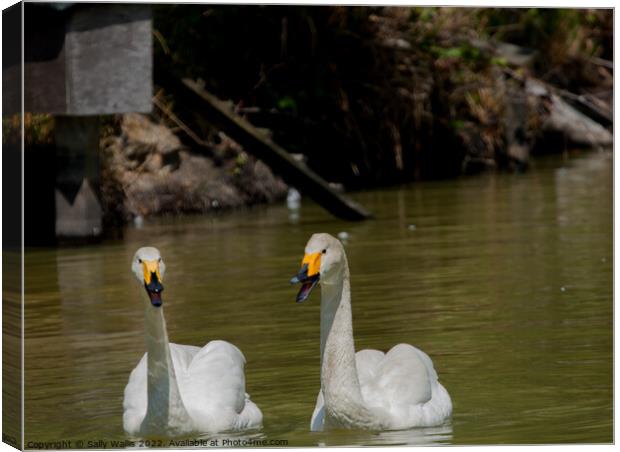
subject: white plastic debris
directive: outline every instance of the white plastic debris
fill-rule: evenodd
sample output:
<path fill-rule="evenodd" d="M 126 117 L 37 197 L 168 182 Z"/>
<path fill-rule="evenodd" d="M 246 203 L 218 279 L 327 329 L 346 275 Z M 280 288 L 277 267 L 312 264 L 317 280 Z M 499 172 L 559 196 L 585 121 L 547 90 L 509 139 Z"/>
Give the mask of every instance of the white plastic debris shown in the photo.
<path fill-rule="evenodd" d="M 135 227 L 139 229 L 143 227 L 144 223 L 144 218 L 140 215 L 138 215 L 134 217 L 133 222 Z"/>
<path fill-rule="evenodd" d="M 289 188 L 286 201 L 288 209 L 292 210 L 296 210 L 300 208 L 301 202 L 301 196 L 299 192 L 294 188 Z"/>

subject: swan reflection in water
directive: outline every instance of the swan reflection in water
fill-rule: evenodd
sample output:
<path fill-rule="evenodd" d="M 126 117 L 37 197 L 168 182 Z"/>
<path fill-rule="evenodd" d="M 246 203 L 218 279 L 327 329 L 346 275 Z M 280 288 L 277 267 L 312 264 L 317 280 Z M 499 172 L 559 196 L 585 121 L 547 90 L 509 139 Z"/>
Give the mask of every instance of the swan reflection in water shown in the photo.
<path fill-rule="evenodd" d="M 307 444 L 314 444 L 319 447 L 336 446 L 427 446 L 447 445 L 451 443 L 453 431 L 451 422 L 448 422 L 440 426 L 376 432 L 343 429 L 309 433 Z M 189 437 L 169 438 L 163 439 L 162 447 L 275 447 L 285 447 L 297 442 L 300 438 L 283 436 L 277 440 L 283 444 L 275 445 L 269 442 L 271 438 L 261 431 L 246 431 L 211 434 L 205 434 Z M 133 446 L 129 445 L 127 449 L 136 449 L 145 447 L 144 443 L 140 444 L 135 439 Z"/>
<path fill-rule="evenodd" d="M 376 432 L 367 432 L 356 430 L 346 430 L 330 431 L 322 433 L 315 433 L 321 435 L 321 439 L 317 441 L 317 446 L 323 447 L 348 445 L 353 446 L 422 446 L 445 445 L 450 444 L 452 440 L 453 429 L 450 421 L 440 426 L 415 428 L 404 430 L 395 430 Z"/>
<path fill-rule="evenodd" d="M 218 447 L 258 447 L 266 445 L 267 438 L 265 434 L 258 430 L 253 432 L 250 431 L 238 432 L 205 433 L 194 436 L 164 437 L 158 438 L 152 437 L 148 439 L 140 438 L 132 438 L 125 441 L 123 449 L 142 449 L 146 447 L 179 448 L 195 448 Z"/>

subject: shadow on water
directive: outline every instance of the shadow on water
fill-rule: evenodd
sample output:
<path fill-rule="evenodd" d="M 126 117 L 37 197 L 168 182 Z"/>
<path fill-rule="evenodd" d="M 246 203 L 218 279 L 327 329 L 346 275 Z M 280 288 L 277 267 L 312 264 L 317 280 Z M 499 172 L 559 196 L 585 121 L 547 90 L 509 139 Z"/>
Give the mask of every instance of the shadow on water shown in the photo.
<path fill-rule="evenodd" d="M 122 440 L 122 397 L 129 374 L 144 352 L 143 315 L 139 289 L 128 266 L 135 249 L 144 245 L 158 246 L 167 263 L 165 313 L 172 342 L 202 346 L 211 339 L 229 340 L 246 355 L 246 388 L 265 415 L 264 428 L 247 438 L 288 441 L 288 446 L 442 444 L 607 443 L 613 440 L 612 403 L 612 159 L 609 153 L 593 153 L 573 160 L 539 159 L 528 174 L 492 174 L 356 194 L 352 196 L 375 213 L 376 220 L 352 224 L 336 220 L 305 199 L 295 217 L 285 206 L 271 206 L 212 217 L 167 218 L 148 222 L 141 228 L 128 227 L 123 240 L 80 248 L 31 250 L 26 253 L 25 358 L 25 442 L 65 439 L 80 441 Z M 316 291 L 304 305 L 295 304 L 296 290 L 287 283 L 298 267 L 308 236 L 317 232 L 347 233 L 346 247 L 352 275 L 352 301 L 356 347 L 386 350 L 403 341 L 427 351 L 453 400 L 454 412 L 450 425 L 437 428 L 375 433 L 354 431 L 314 433 L 307 431 L 319 387 L 319 297 Z"/>

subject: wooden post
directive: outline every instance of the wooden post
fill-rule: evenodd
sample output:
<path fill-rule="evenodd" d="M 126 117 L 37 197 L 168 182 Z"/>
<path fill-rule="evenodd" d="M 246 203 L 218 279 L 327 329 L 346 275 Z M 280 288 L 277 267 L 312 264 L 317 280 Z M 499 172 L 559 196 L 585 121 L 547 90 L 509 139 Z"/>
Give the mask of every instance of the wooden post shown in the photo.
<path fill-rule="evenodd" d="M 24 7 L 24 108 L 26 112 L 55 114 L 56 175 L 47 175 L 41 166 L 43 160 L 48 160 L 50 153 L 36 155 L 38 151 L 31 148 L 25 150 L 27 199 L 25 216 L 32 226 L 26 225 L 26 239 L 29 244 L 49 244 L 56 237 L 82 239 L 97 238 L 102 232 L 102 211 L 99 195 L 99 115 L 132 112 L 150 112 L 152 105 L 152 43 L 150 6 L 145 4 L 79 3 L 55 3 L 25 2 Z M 3 78 L 12 77 L 21 83 L 21 67 L 3 69 Z M 49 213 L 43 209 L 55 211 L 56 216 L 53 221 L 36 221 Z"/>
<path fill-rule="evenodd" d="M 102 211 L 99 195 L 100 166 L 99 161 L 99 118 L 95 116 L 58 116 L 55 123 L 56 159 L 57 164 L 56 171 L 55 197 L 56 213 L 55 231 L 57 237 L 93 238 L 99 236 L 102 231 Z"/>

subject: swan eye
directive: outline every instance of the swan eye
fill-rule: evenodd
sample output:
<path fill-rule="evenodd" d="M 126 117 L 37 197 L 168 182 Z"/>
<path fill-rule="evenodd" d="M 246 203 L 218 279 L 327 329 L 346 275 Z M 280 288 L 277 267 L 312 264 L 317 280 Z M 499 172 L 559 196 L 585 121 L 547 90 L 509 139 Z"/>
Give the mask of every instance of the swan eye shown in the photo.
<path fill-rule="evenodd" d="M 327 250 L 328 249 L 323 249 L 322 252 L 322 254 L 326 254 Z"/>
<path fill-rule="evenodd" d="M 160 256 L 158 259 L 158 263 L 159 261 L 161 264 L 162 260 Z"/>
<path fill-rule="evenodd" d="M 140 263 L 142 263 L 142 259 L 139 258 L 137 259 L 138 263 L 142 264 Z"/>

